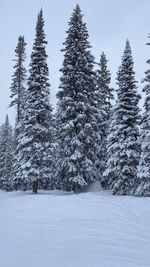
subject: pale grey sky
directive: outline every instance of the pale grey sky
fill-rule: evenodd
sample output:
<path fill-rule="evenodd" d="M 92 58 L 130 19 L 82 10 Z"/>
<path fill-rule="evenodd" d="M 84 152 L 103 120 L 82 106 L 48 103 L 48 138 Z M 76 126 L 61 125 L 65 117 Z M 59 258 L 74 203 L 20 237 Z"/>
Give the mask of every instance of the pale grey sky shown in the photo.
<path fill-rule="evenodd" d="M 98 62 L 102 49 L 105 53 L 109 61 L 108 65 L 112 75 L 112 86 L 115 86 L 116 73 L 121 62 L 121 58 L 124 48 L 126 39 L 128 38 L 132 48 L 135 64 L 136 78 L 139 82 L 139 91 L 142 87 L 140 81 L 144 76 L 144 72 L 147 68 L 145 59 L 150 58 L 150 47 L 145 45 L 148 40 L 147 36 L 150 32 L 150 0 L 77 0 L 23 0 L 0 0 L 0 23 L 1 31 L 0 54 L 0 123 L 4 122 L 5 114 L 9 114 L 11 123 L 13 123 L 15 113 L 13 108 L 7 108 L 9 104 L 11 77 L 13 73 L 13 66 L 14 50 L 16 46 L 18 38 L 20 34 L 25 36 L 25 41 L 28 43 L 27 48 L 27 58 L 26 67 L 30 61 L 30 56 L 35 35 L 35 28 L 38 11 L 43 7 L 45 22 L 45 29 L 47 36 L 48 44 L 47 49 L 51 88 L 51 101 L 54 106 L 56 103 L 55 95 L 58 89 L 60 75 L 59 70 L 62 64 L 63 56 L 60 50 L 66 35 L 65 32 L 68 28 L 68 23 L 73 9 L 78 2 L 84 15 L 84 20 L 87 24 L 90 38 L 89 39 L 92 46 L 92 52 Z"/>

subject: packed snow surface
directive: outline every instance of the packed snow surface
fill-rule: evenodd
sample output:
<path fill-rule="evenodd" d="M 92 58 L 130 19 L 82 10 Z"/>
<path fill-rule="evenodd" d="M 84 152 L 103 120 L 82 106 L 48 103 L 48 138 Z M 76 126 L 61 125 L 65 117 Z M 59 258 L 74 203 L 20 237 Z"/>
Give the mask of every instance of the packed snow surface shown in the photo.
<path fill-rule="evenodd" d="M 83 193 L 77 195 L 55 191 L 49 192 L 40 192 L 40 194 L 34 195 L 29 192 L 22 192 L 8 193 L 0 192 L 0 266 L 3 267 L 146 267 L 150 267 L 150 198 L 122 197 L 113 196 L 108 193 L 103 192 Z"/>

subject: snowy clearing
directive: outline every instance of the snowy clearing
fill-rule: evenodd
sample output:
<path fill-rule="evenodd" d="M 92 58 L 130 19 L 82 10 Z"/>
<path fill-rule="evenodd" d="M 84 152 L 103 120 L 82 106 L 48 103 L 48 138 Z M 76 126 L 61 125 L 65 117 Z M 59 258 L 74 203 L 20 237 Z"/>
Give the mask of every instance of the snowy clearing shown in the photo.
<path fill-rule="evenodd" d="M 120 197 L 112 196 L 104 192 L 84 193 L 76 195 L 69 194 L 55 192 L 42 192 L 38 195 L 34 195 L 28 192 L 6 193 L 0 191 L 0 227 L 1 231 L 0 254 L 0 266 L 3 267 L 99 267 L 150 267 L 150 198 Z"/>

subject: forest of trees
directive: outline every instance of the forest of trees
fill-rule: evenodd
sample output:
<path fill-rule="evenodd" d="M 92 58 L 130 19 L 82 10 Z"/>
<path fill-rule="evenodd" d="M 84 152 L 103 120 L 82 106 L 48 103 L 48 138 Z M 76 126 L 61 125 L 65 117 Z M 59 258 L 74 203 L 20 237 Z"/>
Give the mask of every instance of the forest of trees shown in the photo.
<path fill-rule="evenodd" d="M 142 114 L 138 105 L 140 98 L 134 70 L 134 63 L 129 40 L 127 40 L 116 79 L 116 89 L 110 88 L 111 74 L 107 66 L 107 57 L 103 51 L 97 64 L 91 52 L 91 46 L 88 39 L 88 31 L 80 8 L 77 4 L 70 18 L 66 39 L 61 50 L 64 56 L 62 65 L 60 69 L 61 75 L 59 89 L 57 95 L 57 106 L 54 113 L 50 97 L 50 87 L 46 48 L 47 42 L 44 30 L 44 21 L 42 8 L 37 18 L 33 48 L 30 59 L 29 71 L 25 69 L 26 53 L 26 44 L 24 36 L 19 36 L 15 52 L 15 59 L 14 72 L 10 89 L 10 107 L 16 107 L 16 119 L 14 129 L 10 124 L 7 114 L 5 121 L 0 127 L 0 189 L 5 191 L 22 190 L 31 190 L 36 194 L 39 189 L 50 190 L 57 189 L 77 192 L 94 181 L 99 181 L 105 190 L 111 190 L 114 195 L 150 196 L 150 66 L 145 73 L 143 90 L 144 98 L 144 110 Z M 150 65 L 150 58 L 146 62 Z M 113 97 L 116 91 L 116 99 Z"/>

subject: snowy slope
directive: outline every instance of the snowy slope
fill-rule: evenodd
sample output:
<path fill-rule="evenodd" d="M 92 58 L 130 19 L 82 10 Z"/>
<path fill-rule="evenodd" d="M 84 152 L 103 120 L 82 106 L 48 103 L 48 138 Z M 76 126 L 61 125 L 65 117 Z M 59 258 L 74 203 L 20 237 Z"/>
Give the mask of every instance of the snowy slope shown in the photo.
<path fill-rule="evenodd" d="M 110 195 L 104 192 L 96 193 L 84 193 L 76 195 L 53 192 L 34 195 L 30 193 L 8 193 L 0 192 L 0 267 L 146 267 L 150 267 L 150 198 L 116 197 Z"/>

